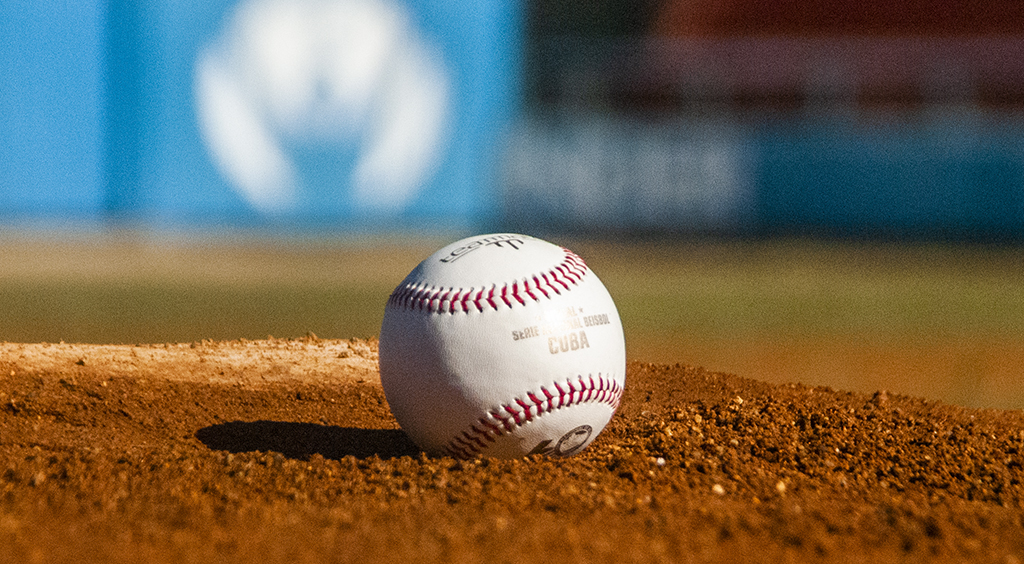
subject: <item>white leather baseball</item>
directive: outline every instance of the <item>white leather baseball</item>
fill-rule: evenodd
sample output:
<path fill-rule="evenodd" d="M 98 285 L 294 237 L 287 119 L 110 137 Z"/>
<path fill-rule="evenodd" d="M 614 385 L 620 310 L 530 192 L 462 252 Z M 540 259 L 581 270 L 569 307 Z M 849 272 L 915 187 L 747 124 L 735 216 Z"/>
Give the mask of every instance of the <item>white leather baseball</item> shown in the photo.
<path fill-rule="evenodd" d="M 590 444 L 609 422 L 619 405 L 625 381 L 625 345 L 620 319 L 612 298 L 595 274 L 571 251 L 533 237 L 515 234 L 493 234 L 466 238 L 444 247 L 419 264 L 393 292 L 386 305 L 379 343 L 381 381 L 389 406 L 403 430 L 427 453 L 463 458 L 486 457 L 513 458 L 538 453 L 559 456 L 575 454 Z"/>

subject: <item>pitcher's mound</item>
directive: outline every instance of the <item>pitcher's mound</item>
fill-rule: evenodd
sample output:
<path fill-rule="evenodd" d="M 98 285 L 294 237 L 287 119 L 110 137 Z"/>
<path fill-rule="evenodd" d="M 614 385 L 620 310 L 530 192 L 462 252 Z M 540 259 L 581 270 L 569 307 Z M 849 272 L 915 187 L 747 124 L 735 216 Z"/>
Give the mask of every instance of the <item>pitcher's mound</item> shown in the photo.
<path fill-rule="evenodd" d="M 361 562 L 578 562 L 893 561 L 897 559 L 1024 563 L 1024 417 L 1018 412 L 976 411 L 887 394 L 862 395 L 794 385 L 776 386 L 692 367 L 630 363 L 622 409 L 592 447 L 572 459 L 462 460 L 424 457 L 396 426 L 384 399 L 376 369 L 376 341 L 324 341 L 311 336 L 307 339 L 135 346 L 1 344 L 0 353 L 0 562 Z"/>

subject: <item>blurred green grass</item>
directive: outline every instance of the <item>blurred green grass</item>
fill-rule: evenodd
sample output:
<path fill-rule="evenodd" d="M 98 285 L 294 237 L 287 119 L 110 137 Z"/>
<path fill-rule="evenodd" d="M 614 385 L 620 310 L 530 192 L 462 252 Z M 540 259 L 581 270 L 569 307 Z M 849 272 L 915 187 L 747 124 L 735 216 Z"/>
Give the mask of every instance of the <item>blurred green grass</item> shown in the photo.
<path fill-rule="evenodd" d="M 590 252 L 592 266 L 614 291 L 623 314 L 638 331 L 692 332 L 696 328 L 708 335 L 742 337 L 779 334 L 836 337 L 851 334 L 869 334 L 879 338 L 971 335 L 1024 336 L 1024 254 L 1020 249 L 929 244 L 830 243 L 786 240 L 762 242 L 651 244 L 596 246 Z"/>
<path fill-rule="evenodd" d="M 297 337 L 312 331 L 322 337 L 369 337 L 378 334 L 385 299 L 393 288 L 421 259 L 427 245 L 405 245 L 396 241 L 272 241 L 260 239 L 152 239 L 126 234 L 104 236 L 90 235 L 73 238 L 9 238 L 0 245 L 0 339 L 7 341 L 109 343 L 186 342 L 207 339 L 227 340 L 240 338 Z"/>
<path fill-rule="evenodd" d="M 1024 408 L 1024 393 L 1018 391 L 1019 354 L 1024 355 L 1024 252 L 1021 248 L 928 244 L 832 243 L 792 240 L 732 242 L 555 240 L 582 255 L 608 287 L 621 311 L 630 359 L 695 364 L 770 381 L 799 381 L 867 392 L 880 387 L 968 405 Z M 309 332 L 328 338 L 372 337 L 378 334 L 385 300 L 396 284 L 423 258 L 448 241 L 423 237 L 321 240 L 272 240 L 255 237 L 151 237 L 129 233 L 30 236 L 10 233 L 0 239 L 0 340 L 25 342 L 141 343 L 302 336 Z"/>

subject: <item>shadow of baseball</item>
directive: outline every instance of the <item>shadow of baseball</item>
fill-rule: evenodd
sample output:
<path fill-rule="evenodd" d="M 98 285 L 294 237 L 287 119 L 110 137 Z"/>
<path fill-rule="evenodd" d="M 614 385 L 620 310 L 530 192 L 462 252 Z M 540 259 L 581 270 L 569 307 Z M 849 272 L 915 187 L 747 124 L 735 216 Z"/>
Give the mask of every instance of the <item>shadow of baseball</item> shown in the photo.
<path fill-rule="evenodd" d="M 417 455 L 421 452 L 403 431 L 390 429 L 369 429 L 328 426 L 310 423 L 267 421 L 249 422 L 236 421 L 209 426 L 196 431 L 195 437 L 211 449 L 237 453 L 257 451 L 268 452 L 278 452 L 289 458 L 306 460 L 317 453 L 327 459 L 340 459 L 346 456 L 365 458 L 376 456 L 385 459 Z"/>

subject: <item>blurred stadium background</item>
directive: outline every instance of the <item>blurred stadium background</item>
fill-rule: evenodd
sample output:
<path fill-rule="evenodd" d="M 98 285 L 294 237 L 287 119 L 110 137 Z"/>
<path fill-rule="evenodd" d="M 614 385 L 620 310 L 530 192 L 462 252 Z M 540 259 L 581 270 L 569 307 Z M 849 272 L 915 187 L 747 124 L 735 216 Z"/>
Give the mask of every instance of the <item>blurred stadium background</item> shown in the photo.
<path fill-rule="evenodd" d="M 0 6 L 0 339 L 11 341 L 149 342 L 277 336 L 368 337 L 375 335 L 388 291 L 435 245 L 470 232 L 512 230 L 544 236 L 578 248 L 607 283 L 623 310 L 631 359 L 696 364 L 775 382 L 799 381 L 862 391 L 889 390 L 976 406 L 1024 407 L 1019 373 L 1024 353 L 1024 277 L 1024 4 L 1009 1 L 697 0 L 549 0 L 434 2 L 423 0 L 84 0 L 75 3 L 44 1 Z"/>

